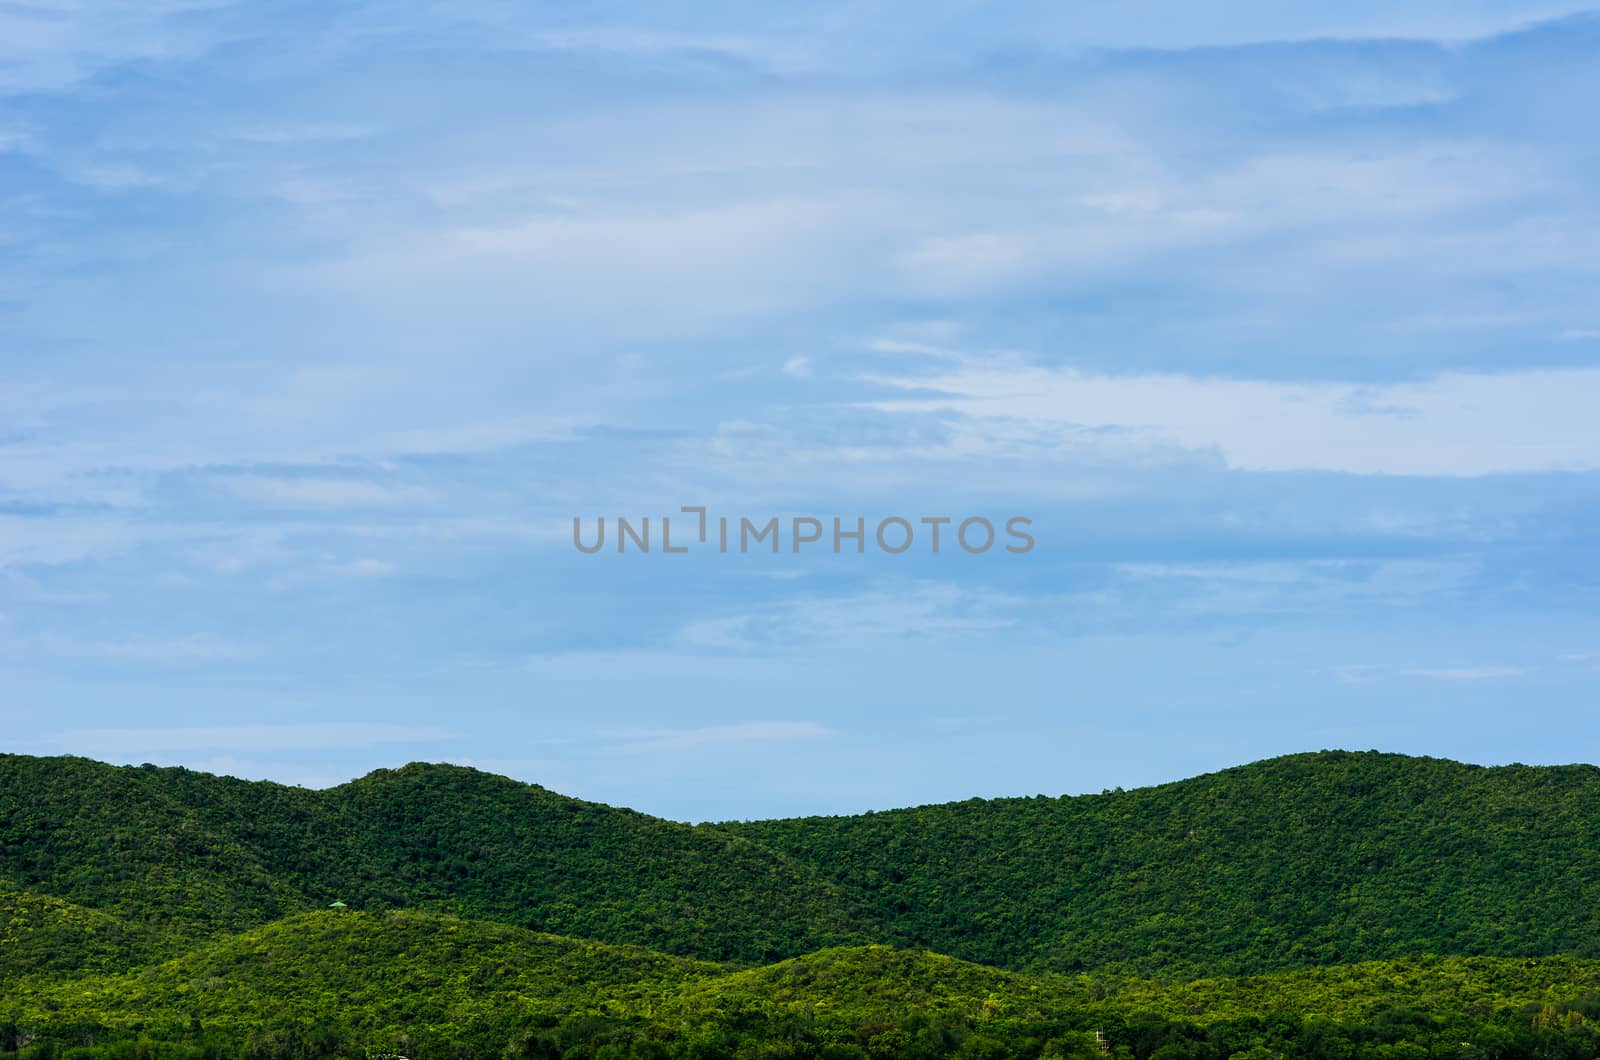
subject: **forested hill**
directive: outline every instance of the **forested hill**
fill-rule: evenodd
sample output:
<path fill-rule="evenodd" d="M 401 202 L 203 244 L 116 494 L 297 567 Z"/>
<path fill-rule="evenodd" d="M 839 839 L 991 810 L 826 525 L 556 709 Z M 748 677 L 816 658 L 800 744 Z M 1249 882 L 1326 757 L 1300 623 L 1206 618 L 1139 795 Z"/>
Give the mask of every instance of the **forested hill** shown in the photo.
<path fill-rule="evenodd" d="M 1600 957 L 1600 771 L 1592 767 L 1484 768 L 1399 756 L 1337 752 L 1281 758 L 1149 789 L 1080 797 L 980 800 L 863 815 L 693 827 L 583 801 L 461 767 L 411 765 L 320 792 L 154 767 L 114 767 L 81 759 L 0 756 L 0 929 L 33 954 L 51 953 L 51 967 L 101 969 L 184 951 L 193 944 L 343 900 L 358 909 L 412 908 L 696 957 L 756 964 L 836 945 L 887 941 L 1010 969 L 1220 975 L 1422 954 Z"/>
<path fill-rule="evenodd" d="M 115 767 L 82 759 L 0 756 L 0 892 L 33 897 L 15 905 L 68 920 L 37 900 L 52 895 L 82 910 L 111 913 L 134 934 L 179 953 L 187 940 L 236 931 L 342 900 L 355 909 L 421 908 L 612 942 L 642 944 L 667 953 L 749 961 L 770 960 L 871 936 L 834 884 L 809 867 L 735 836 L 564 797 L 534 786 L 456 766 L 412 765 L 321 791 L 219 777 L 178 768 Z"/>
<path fill-rule="evenodd" d="M 1590 766 L 1489 768 L 1378 753 L 1327 752 L 1283 757 L 1162 786 L 1086 797 L 979 800 L 846 817 L 767 821 L 722 827 L 817 866 L 888 927 L 890 940 L 997 966 L 1062 970 L 1114 967 L 1133 972 L 1232 974 L 1415 954 L 1600 955 L 1600 769 Z"/>
<path fill-rule="evenodd" d="M 129 971 L 72 976 L 31 975 L 0 988 L 0 1056 L 24 1060 L 206 1060 L 219 1057 L 267 1060 L 412 1056 L 420 1060 L 629 1057 L 662 1060 L 746 1057 L 839 1060 L 1105 1060 L 1096 1031 L 1105 1036 L 1111 1060 L 1406 1060 L 1410 1058 L 1586 1060 L 1600 1051 L 1600 962 L 1563 958 L 1419 958 L 1188 983 L 1009 972 L 919 951 L 876 946 L 836 947 L 759 968 L 740 968 L 428 913 L 323 911 L 299 915 L 197 946 L 175 959 Z"/>

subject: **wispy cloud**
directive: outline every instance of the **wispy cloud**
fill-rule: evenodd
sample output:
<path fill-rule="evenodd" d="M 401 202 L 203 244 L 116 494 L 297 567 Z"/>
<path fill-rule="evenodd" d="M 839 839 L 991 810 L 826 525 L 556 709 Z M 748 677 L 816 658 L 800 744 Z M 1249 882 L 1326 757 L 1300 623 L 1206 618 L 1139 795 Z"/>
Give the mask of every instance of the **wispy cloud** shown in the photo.
<path fill-rule="evenodd" d="M 459 734 L 445 728 L 358 722 L 339 723 L 300 723 L 207 727 L 127 728 L 71 730 L 54 734 L 50 739 L 62 748 L 76 753 L 121 755 L 160 752 L 170 753 L 224 750 L 240 751 L 325 750 L 371 747 L 385 744 L 432 743 L 456 739 Z"/>
<path fill-rule="evenodd" d="M 321 142 L 346 142 L 366 139 L 373 135 L 375 130 L 364 125 L 333 123 L 304 123 L 306 124 L 267 126 L 244 129 L 236 134 L 239 139 L 247 142 L 268 145 L 296 145 Z"/>
<path fill-rule="evenodd" d="M 929 582 L 832 596 L 808 595 L 788 597 L 751 612 L 693 621 L 676 632 L 674 643 L 679 650 L 708 651 L 785 650 L 827 641 L 858 640 L 862 638 L 935 638 L 990 633 L 1016 626 L 1022 599 L 989 590 Z"/>
<path fill-rule="evenodd" d="M 1373 678 L 1373 674 L 1377 667 L 1363 664 L 1337 666 L 1334 671 L 1335 679 L 1343 684 L 1358 685 L 1369 683 Z"/>
<path fill-rule="evenodd" d="M 268 505 L 293 508 L 394 507 L 424 503 L 434 498 L 429 490 L 415 486 L 390 484 L 358 479 L 315 477 L 275 477 L 258 474 L 224 476 L 218 479 L 219 484 L 242 500 Z"/>
<path fill-rule="evenodd" d="M 22 0 L 0 9 L 0 93 L 68 91 L 101 71 L 135 63 L 185 60 L 203 54 L 223 37 L 216 27 L 206 24 L 205 14 L 224 6 L 226 0 L 159 0 L 133 5 L 97 0 L 80 3 L 57 3 L 50 0 Z"/>
<path fill-rule="evenodd" d="M 111 660 L 125 661 L 170 663 L 241 660 L 250 658 L 257 653 L 249 647 L 217 634 L 197 634 L 188 636 L 171 638 L 156 638 L 140 637 L 121 640 L 97 642 L 84 647 L 88 654 Z"/>
<path fill-rule="evenodd" d="M 90 635 L 69 636 L 53 628 L 25 635 L 13 630 L 13 636 L 0 641 L 0 656 L 40 663 L 50 660 L 76 665 L 89 664 L 109 664 L 120 667 L 177 668 L 215 664 L 240 664 L 259 659 L 265 653 L 261 645 L 215 632 L 166 635 L 137 634 L 94 637 Z M 84 601 L 67 595 L 22 597 L 25 603 L 63 605 L 78 611 Z"/>
<path fill-rule="evenodd" d="M 643 730 L 602 733 L 622 741 L 608 746 L 606 750 L 631 754 L 666 754 L 687 752 L 728 745 L 767 744 L 781 744 L 820 739 L 832 735 L 833 731 L 814 722 L 767 721 L 732 724 L 686 729 Z"/>
<path fill-rule="evenodd" d="M 1594 407 L 1600 407 L 1600 368 L 1490 373 L 1452 373 L 1413 383 L 1301 382 L 1163 374 L 1117 376 L 1046 367 L 1018 360 L 970 358 L 962 369 L 946 373 L 876 377 L 878 382 L 931 396 L 874 402 L 872 408 L 903 413 L 949 412 L 968 418 L 960 428 L 980 438 L 1011 438 L 1019 424 L 1064 447 L 1069 437 L 1075 447 L 1115 446 L 1119 452 L 1156 454 L 1174 449 L 1218 452 L 1230 468 L 1265 471 L 1322 470 L 1367 474 L 1468 476 L 1542 471 L 1600 469 L 1600 436 L 1588 428 Z M 1088 432 L 1113 432 L 1107 439 Z"/>
<path fill-rule="evenodd" d="M 1400 671 L 1405 676 L 1444 681 L 1465 681 L 1496 680 L 1520 676 L 1523 672 L 1522 668 L 1507 666 L 1465 666 L 1461 667 L 1419 668 Z"/>

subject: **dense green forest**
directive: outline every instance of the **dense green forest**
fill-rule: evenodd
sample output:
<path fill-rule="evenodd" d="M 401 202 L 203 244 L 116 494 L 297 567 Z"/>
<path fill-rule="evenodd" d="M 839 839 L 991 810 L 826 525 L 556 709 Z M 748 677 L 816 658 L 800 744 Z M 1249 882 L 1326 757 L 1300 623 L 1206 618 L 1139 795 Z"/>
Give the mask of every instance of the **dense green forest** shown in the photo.
<path fill-rule="evenodd" d="M 1069 971 L 1113 967 L 1140 973 L 1242 973 L 1415 954 L 1600 955 L 1600 769 L 1590 766 L 1489 768 L 1393 755 L 1335 752 L 1284 757 L 1164 786 L 1083 797 L 980 800 L 848 817 L 755 822 L 725 828 L 819 868 L 888 932 L 887 939 L 1004 967 Z"/>
<path fill-rule="evenodd" d="M 560 796 L 539 787 L 459 767 L 415 764 L 323 791 L 223 778 L 179 768 L 114 767 L 82 759 L 0 756 L 0 882 L 117 915 L 159 950 L 324 906 L 337 897 L 362 909 L 421 908 L 713 959 L 765 960 L 870 937 L 869 923 L 817 869 L 730 834 Z"/>
<path fill-rule="evenodd" d="M 554 1057 L 1098 1057 L 1097 1030 L 1113 1055 L 1136 1060 L 1243 1057 L 1593 1057 L 1600 1048 L 1600 962 L 1568 958 L 1425 958 L 1183 983 L 1094 975 L 1010 972 L 921 951 L 875 946 L 836 947 L 766 966 L 742 968 L 430 913 L 327 911 L 303 914 L 197 947 L 181 957 L 124 972 L 71 976 L 32 974 L 12 979 L 0 1003 L 0 1053 L 36 1057 Z"/>
<path fill-rule="evenodd" d="M 462 767 L 412 765 L 323 791 L 221 778 L 181 769 L 118 768 L 84 760 L 0 756 L 0 882 L 115 916 L 126 926 L 115 945 L 173 947 L 343 900 L 363 910 L 411 907 L 715 960 L 768 961 L 845 943 L 893 942 L 1011 969 L 1072 971 L 1111 968 L 1144 975 L 1245 973 L 1415 954 L 1600 955 L 1600 768 L 1484 767 L 1390 755 L 1335 752 L 1282 758 L 1154 788 L 1079 797 L 982 800 L 853 816 L 692 827 L 579 800 Z"/>
<path fill-rule="evenodd" d="M 1594 1057 L 1600 1054 L 1600 769 L 1488 767 L 1376 754 L 1326 753 L 1282 758 L 1155 788 L 1069 798 L 981 800 L 849 817 L 689 826 L 582 801 L 461 767 L 410 765 L 321 792 L 152 767 L 114 767 L 79 759 L 0 756 L 0 1055 L 107 1057 L 517 1056 L 674 1057 L 1124 1056 L 1140 1060 L 1225 1057 Z"/>

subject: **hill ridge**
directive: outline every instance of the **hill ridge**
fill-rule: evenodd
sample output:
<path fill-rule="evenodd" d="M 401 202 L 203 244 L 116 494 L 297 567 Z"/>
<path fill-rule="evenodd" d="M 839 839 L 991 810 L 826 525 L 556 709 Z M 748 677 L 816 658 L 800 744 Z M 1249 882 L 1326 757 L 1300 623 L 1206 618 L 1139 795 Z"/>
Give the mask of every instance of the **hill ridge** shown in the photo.
<path fill-rule="evenodd" d="M 118 974 L 35 978 L 13 984 L 0 1004 L 0 1054 L 42 1039 L 60 1048 L 22 1056 L 185 1057 L 438 1056 L 704 1056 L 1082 1058 L 1101 1056 L 1095 1032 L 1105 1033 L 1120 1058 L 1320 1056 L 1391 1060 L 1397 1057 L 1589 1056 L 1600 1041 L 1600 964 L 1598 960 L 1422 957 L 1192 982 L 1006 971 L 923 950 L 875 944 L 831 947 L 758 967 L 715 964 L 434 913 L 322 911 L 298 915 L 200 945 L 175 959 Z"/>
<path fill-rule="evenodd" d="M 761 964 L 835 945 L 879 942 L 916 947 L 999 968 L 1199 975 L 1258 972 L 1415 953 L 1600 956 L 1600 770 L 1592 766 L 1486 766 L 1374 751 L 1321 751 L 1279 756 L 1158 785 L 1084 795 L 966 800 L 852 815 L 690 825 L 582 800 L 466 766 L 413 762 L 320 790 L 220 777 L 181 768 L 112 766 L 85 759 L 0 755 L 0 879 L 118 917 L 140 938 L 169 940 L 168 951 L 342 899 L 363 909 L 417 908 L 704 958 Z"/>

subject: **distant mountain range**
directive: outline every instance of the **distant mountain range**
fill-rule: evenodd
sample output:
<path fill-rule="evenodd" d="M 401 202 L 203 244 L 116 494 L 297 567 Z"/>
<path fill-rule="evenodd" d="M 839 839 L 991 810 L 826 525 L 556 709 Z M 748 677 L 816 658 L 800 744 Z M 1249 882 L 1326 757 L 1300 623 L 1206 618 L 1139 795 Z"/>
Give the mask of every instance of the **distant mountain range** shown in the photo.
<path fill-rule="evenodd" d="M 770 961 L 834 945 L 879 942 L 915 946 L 1003 968 L 1071 971 L 1112 967 L 1137 973 L 1234 974 L 1423 953 L 1600 956 L 1600 770 L 1591 766 L 1490 768 L 1376 753 L 1327 752 L 1278 758 L 1158 787 L 1077 797 L 980 800 L 843 817 L 690 826 L 575 799 L 463 767 L 414 764 L 322 791 L 218 777 L 178 768 L 115 767 L 77 758 L 0 757 L 0 884 L 83 907 L 84 932 L 95 914 L 107 914 L 158 949 L 344 901 L 355 909 L 422 909 L 713 960 Z"/>
<path fill-rule="evenodd" d="M 169 768 L 111 766 L 77 758 L 0 757 L 0 1055 L 29 1036 L 20 1028 L 56 1020 L 139 1034 L 220 1020 L 239 1036 L 287 1013 L 307 1028 L 341 1010 L 355 1026 L 396 1034 L 422 1005 L 436 1034 L 460 1023 L 557 1049 L 543 1030 L 583 1012 L 648 1023 L 674 1011 L 690 1023 L 761 1001 L 811 1011 L 889 1020 L 894 1006 L 930 1006 L 968 1029 L 945 1043 L 954 1051 L 985 1018 L 1055 1021 L 1069 1046 L 1086 1048 L 1084 1013 L 1125 1025 L 1134 1005 L 1165 1020 L 1213 1021 L 1296 1002 L 1350 1020 L 1392 992 L 1438 1009 L 1451 996 L 1478 996 L 1482 1020 L 1516 1002 L 1568 1035 L 1599 1019 L 1600 927 L 1600 770 L 1590 766 L 1489 768 L 1375 753 L 1326 752 L 1278 758 L 1158 787 L 1075 797 L 978 800 L 860 815 L 690 826 L 579 800 L 468 768 L 413 764 L 319 792 Z M 266 1036 L 263 1055 L 341 1055 Z M 1181 987 L 1179 981 L 1268 974 L 1252 986 Z M 837 1045 L 871 1051 L 859 1025 Z"/>

